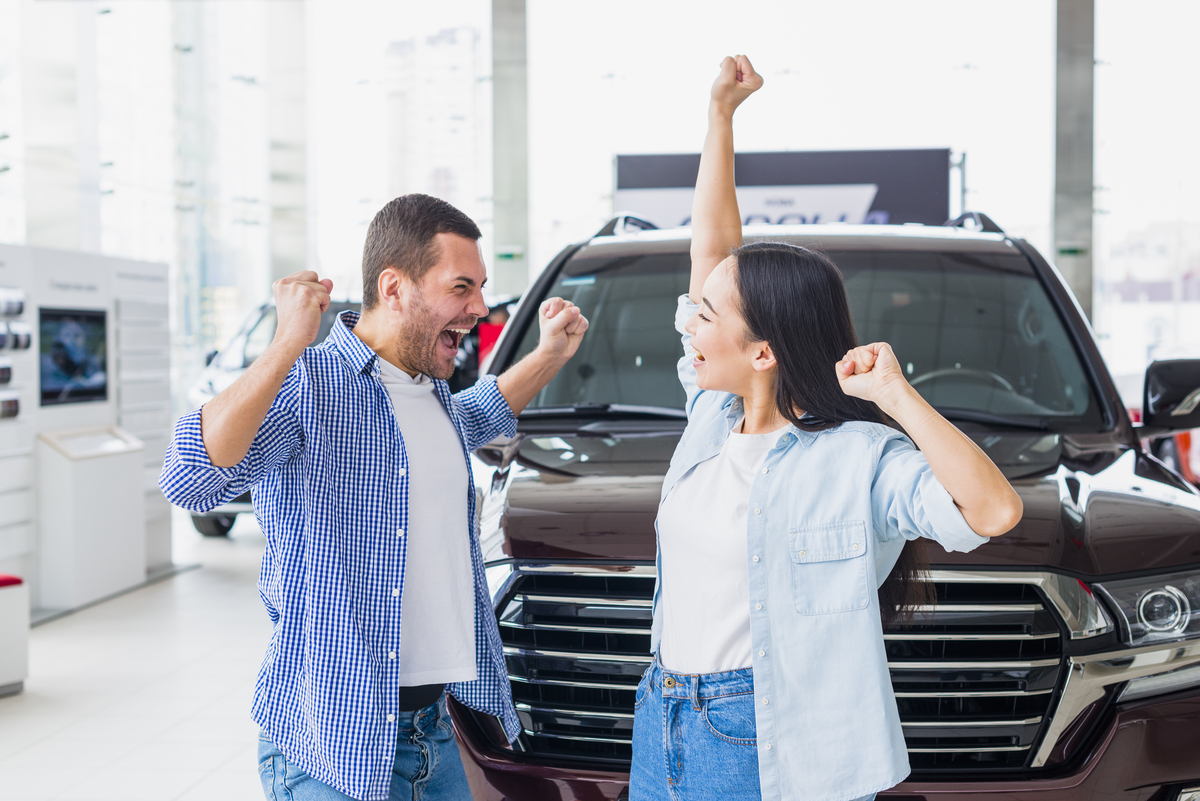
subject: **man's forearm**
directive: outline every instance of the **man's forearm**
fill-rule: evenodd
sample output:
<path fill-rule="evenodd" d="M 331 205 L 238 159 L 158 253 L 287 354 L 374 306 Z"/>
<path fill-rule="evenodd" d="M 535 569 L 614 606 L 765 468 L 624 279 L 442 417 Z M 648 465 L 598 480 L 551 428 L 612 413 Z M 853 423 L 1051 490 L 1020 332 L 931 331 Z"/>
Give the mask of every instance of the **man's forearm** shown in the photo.
<path fill-rule="evenodd" d="M 556 375 L 565 363 L 561 358 L 545 354 L 536 349 L 497 378 L 497 386 L 515 415 L 519 415 L 528 404 Z"/>
<path fill-rule="evenodd" d="M 280 343 L 272 343 L 236 382 L 203 406 L 201 417 L 201 423 L 204 445 L 212 465 L 231 468 L 241 462 L 248 453 L 256 435 L 290 371 L 303 349 Z"/>

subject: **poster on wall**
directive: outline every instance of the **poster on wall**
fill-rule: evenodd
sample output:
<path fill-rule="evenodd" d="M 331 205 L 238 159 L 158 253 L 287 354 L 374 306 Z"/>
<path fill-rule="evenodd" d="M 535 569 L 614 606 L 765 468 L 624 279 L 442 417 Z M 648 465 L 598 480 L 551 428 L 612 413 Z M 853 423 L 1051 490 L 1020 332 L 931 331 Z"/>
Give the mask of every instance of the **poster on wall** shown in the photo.
<path fill-rule="evenodd" d="M 39 346 L 40 399 L 41 406 L 107 400 L 107 338 L 106 311 L 97 310 L 40 308 L 39 313 Z"/>
<path fill-rule="evenodd" d="M 809 224 L 831 222 L 878 224 L 918 223 L 937 226 L 949 218 L 950 151 L 946 149 L 740 153 L 735 158 L 738 201 L 744 224 Z M 615 168 L 614 213 L 630 212 L 663 228 L 689 225 L 692 199 L 700 154 L 663 154 L 659 155 L 617 155 Z"/>

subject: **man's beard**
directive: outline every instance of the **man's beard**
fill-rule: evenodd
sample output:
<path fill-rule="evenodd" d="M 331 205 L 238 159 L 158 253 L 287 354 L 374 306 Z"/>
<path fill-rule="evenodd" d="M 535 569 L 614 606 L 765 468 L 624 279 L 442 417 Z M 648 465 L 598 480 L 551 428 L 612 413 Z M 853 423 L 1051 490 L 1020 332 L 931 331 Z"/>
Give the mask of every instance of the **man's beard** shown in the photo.
<path fill-rule="evenodd" d="M 410 369 L 437 379 L 448 380 L 452 375 L 455 367 L 453 356 L 446 362 L 439 359 L 438 352 L 438 342 L 443 329 L 434 319 L 432 311 L 418 294 L 412 300 L 409 312 L 400 330 L 397 342 L 397 352 L 399 363 Z"/>

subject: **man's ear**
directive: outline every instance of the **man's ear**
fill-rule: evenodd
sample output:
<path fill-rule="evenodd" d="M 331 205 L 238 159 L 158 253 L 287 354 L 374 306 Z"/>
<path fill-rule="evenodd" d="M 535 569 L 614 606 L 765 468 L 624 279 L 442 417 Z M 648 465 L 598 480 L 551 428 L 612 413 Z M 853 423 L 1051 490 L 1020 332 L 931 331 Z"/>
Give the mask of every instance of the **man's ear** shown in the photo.
<path fill-rule="evenodd" d="M 402 312 L 407 306 L 408 282 L 406 277 L 393 267 L 387 267 L 381 271 L 377 280 L 377 293 L 380 304 L 395 312 Z"/>
<path fill-rule="evenodd" d="M 754 352 L 752 363 L 753 370 L 761 372 L 775 368 L 777 364 L 774 352 L 766 341 L 753 344 Z"/>

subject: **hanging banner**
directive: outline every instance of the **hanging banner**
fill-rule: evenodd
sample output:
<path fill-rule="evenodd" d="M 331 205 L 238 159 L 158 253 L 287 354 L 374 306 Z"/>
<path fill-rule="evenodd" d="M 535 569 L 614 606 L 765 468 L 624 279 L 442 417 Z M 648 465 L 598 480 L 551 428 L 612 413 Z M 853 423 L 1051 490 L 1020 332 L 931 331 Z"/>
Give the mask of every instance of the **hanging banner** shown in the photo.
<path fill-rule="evenodd" d="M 949 186 L 950 152 L 947 148 L 922 150 L 895 150 L 743 153 L 735 157 L 738 200 L 744 223 L 805 224 L 832 222 L 879 224 L 918 223 L 937 226 L 949 218 Z M 670 154 L 662 155 L 617 155 L 613 213 L 630 212 L 663 228 L 689 224 L 694 186 L 699 164 L 699 154 Z"/>

